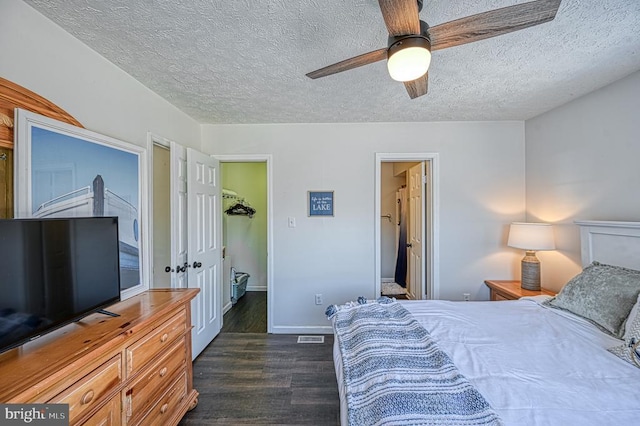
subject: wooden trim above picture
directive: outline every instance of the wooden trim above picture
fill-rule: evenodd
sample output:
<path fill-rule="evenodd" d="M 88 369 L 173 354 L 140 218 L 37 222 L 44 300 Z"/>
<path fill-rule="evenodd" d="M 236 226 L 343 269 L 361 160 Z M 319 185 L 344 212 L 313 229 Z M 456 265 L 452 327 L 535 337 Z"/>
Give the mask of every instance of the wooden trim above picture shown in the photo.
<path fill-rule="evenodd" d="M 14 108 L 21 108 L 51 118 L 80 127 L 84 127 L 77 120 L 65 111 L 53 103 L 31 91 L 6 79 L 0 77 L 0 147 L 13 148 L 14 134 Z"/>
<path fill-rule="evenodd" d="M 20 108 L 79 127 L 84 128 L 75 118 L 53 103 L 31 91 L 4 78 L 0 77 L 0 218 L 9 218 L 13 217 L 14 196 L 13 191 L 14 174 L 13 163 L 14 133 L 14 108 Z"/>

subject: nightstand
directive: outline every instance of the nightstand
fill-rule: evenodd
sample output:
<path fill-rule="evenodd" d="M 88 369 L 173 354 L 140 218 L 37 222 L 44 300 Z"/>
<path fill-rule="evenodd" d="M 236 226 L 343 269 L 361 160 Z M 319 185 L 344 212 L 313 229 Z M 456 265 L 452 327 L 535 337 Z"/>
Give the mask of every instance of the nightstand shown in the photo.
<path fill-rule="evenodd" d="M 485 280 L 485 284 L 490 288 L 490 301 L 515 300 L 525 296 L 532 296 L 543 295 L 556 296 L 554 292 L 544 289 L 539 290 L 541 291 L 533 291 L 521 288 L 521 282 L 514 280 Z"/>

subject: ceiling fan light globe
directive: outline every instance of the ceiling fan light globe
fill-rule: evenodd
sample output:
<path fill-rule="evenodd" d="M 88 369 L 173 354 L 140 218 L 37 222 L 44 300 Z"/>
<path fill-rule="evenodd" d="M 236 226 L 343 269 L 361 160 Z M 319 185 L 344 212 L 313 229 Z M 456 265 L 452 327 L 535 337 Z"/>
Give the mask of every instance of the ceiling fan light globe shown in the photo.
<path fill-rule="evenodd" d="M 421 37 L 412 37 L 398 42 L 389 47 L 387 67 L 390 75 L 394 80 L 402 82 L 411 81 L 421 77 L 427 72 L 431 61 L 430 44 L 428 40 Z"/>

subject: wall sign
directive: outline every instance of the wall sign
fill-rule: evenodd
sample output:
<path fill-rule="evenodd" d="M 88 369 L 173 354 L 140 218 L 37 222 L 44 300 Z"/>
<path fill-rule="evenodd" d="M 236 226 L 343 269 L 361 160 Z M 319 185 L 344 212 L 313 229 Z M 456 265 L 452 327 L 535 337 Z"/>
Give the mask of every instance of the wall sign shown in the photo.
<path fill-rule="evenodd" d="M 308 216 L 334 216 L 334 191 L 308 191 Z"/>

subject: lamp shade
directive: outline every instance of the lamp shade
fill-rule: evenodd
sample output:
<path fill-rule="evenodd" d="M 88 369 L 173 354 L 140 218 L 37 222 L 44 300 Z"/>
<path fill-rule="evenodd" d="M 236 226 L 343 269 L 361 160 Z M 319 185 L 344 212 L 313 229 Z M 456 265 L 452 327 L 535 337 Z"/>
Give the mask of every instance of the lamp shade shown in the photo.
<path fill-rule="evenodd" d="M 508 241 L 508 246 L 531 251 L 550 250 L 554 250 L 555 248 L 553 229 L 550 224 L 542 223 L 529 223 L 515 222 L 510 225 Z"/>

